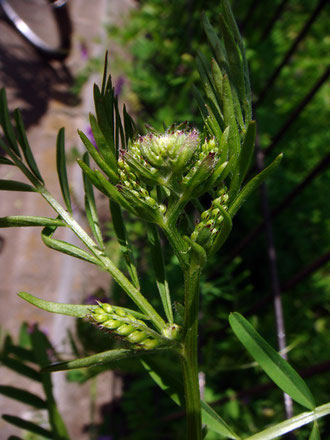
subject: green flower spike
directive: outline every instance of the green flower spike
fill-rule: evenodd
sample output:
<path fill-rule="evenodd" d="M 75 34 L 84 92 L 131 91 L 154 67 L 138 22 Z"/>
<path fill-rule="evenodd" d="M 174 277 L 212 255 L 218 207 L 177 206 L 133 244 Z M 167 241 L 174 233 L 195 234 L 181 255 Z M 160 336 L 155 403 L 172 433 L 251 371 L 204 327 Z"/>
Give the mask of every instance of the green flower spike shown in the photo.
<path fill-rule="evenodd" d="M 89 316 L 90 320 L 103 330 L 108 331 L 122 338 L 126 342 L 133 345 L 131 346 L 136 350 L 151 350 L 159 346 L 163 341 L 162 339 L 174 339 L 173 334 L 171 338 L 165 333 L 163 338 L 151 329 L 141 320 L 136 318 L 127 311 L 118 307 L 114 307 L 109 304 L 98 302 L 98 306 L 91 310 Z"/>

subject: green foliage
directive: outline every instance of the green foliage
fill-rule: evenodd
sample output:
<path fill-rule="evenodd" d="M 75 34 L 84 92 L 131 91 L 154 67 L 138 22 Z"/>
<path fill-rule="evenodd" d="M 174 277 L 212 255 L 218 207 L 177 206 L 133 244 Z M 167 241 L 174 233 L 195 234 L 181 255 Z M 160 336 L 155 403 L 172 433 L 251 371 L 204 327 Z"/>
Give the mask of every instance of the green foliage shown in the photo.
<path fill-rule="evenodd" d="M 248 170 L 255 143 L 255 124 L 252 120 L 252 102 L 245 49 L 228 3 L 223 1 L 220 8 L 219 37 L 205 14 L 201 19 L 213 57 L 210 61 L 200 52 L 197 63 L 203 91 L 194 90 L 203 121 L 203 130 L 192 129 L 186 124 L 173 124 L 162 132 L 149 127 L 147 135 L 139 136 L 134 123 L 125 108 L 120 111 L 114 86 L 107 72 L 107 57 L 101 87 L 93 86 L 96 116 L 90 115 L 90 122 L 97 149 L 82 132 L 81 138 L 87 150 L 83 158 L 77 160 L 83 172 L 86 214 L 93 238 L 77 222 L 72 214 L 70 189 L 67 176 L 63 128 L 59 133 L 57 141 L 57 172 L 65 208 L 49 193 L 39 172 L 28 143 L 19 113 L 12 125 L 4 91 L 1 92 L 1 109 L 0 120 L 6 141 L 0 143 L 10 159 L 0 161 L 3 166 L 17 166 L 32 184 L 1 180 L 0 190 L 34 191 L 40 194 L 56 212 L 56 218 L 32 217 L 6 217 L 0 221 L 2 227 L 23 226 L 44 226 L 41 235 L 45 244 L 51 248 L 98 266 L 109 274 L 138 310 L 131 310 L 101 302 L 92 306 L 52 303 L 23 292 L 19 295 L 29 302 L 47 311 L 88 319 L 102 329 L 119 338 L 119 344 L 98 340 L 103 347 L 81 353 L 71 337 L 72 350 L 78 358 L 49 365 L 47 350 L 52 347 L 40 331 L 32 332 L 31 341 L 36 362 L 42 369 L 41 373 L 15 359 L 7 359 L 6 365 L 29 377 L 42 382 L 46 397 L 45 401 L 36 397 L 30 401 L 39 407 L 47 402 L 50 424 L 56 438 L 67 438 L 66 430 L 56 407 L 51 388 L 50 372 L 90 367 L 92 371 L 74 379 L 83 382 L 98 374 L 105 367 L 114 368 L 132 360 L 140 360 L 154 382 L 171 396 L 176 403 L 186 406 L 186 439 L 199 440 L 210 435 L 202 428 L 202 419 L 209 429 L 226 438 L 238 439 L 248 431 L 251 439 L 271 439 L 314 421 L 311 437 L 318 438 L 318 429 L 315 421 L 329 413 L 329 404 L 316 406 L 308 387 L 295 370 L 262 338 L 254 327 L 239 313 L 231 314 L 229 321 L 234 332 L 258 365 L 276 385 L 298 402 L 312 410 L 260 431 L 258 423 L 252 423 L 251 411 L 260 409 L 243 410 L 243 416 L 239 421 L 237 401 L 226 407 L 232 423 L 225 421 L 200 398 L 198 368 L 208 367 L 206 372 L 213 382 L 213 395 L 218 396 L 219 391 L 214 379 L 221 368 L 230 370 L 231 380 L 240 377 L 240 384 L 245 384 L 240 371 L 246 367 L 244 353 L 233 369 L 233 355 L 241 353 L 237 341 L 214 333 L 202 347 L 202 352 L 209 355 L 198 365 L 198 323 L 200 315 L 204 313 L 205 334 L 211 335 L 215 327 L 225 333 L 224 311 L 213 310 L 215 302 L 207 298 L 199 305 L 200 290 L 208 290 L 230 309 L 233 304 L 242 309 L 241 299 L 254 291 L 245 287 L 240 294 L 236 291 L 243 279 L 232 281 L 226 297 L 217 282 L 209 289 L 205 278 L 201 281 L 201 273 L 207 265 L 216 266 L 215 253 L 226 243 L 232 228 L 233 218 L 246 200 L 280 163 L 281 154 L 262 171 L 251 179 Z M 139 279 L 140 268 L 134 254 L 123 211 L 139 218 L 147 234 L 154 274 L 151 291 L 158 290 L 159 296 L 150 301 L 144 290 L 145 281 Z M 105 244 L 94 198 L 93 186 L 109 198 L 114 233 L 124 265 L 124 273 Z M 62 226 L 71 228 L 84 248 L 54 238 L 56 228 Z M 180 288 L 173 284 L 174 276 L 168 277 L 166 265 L 170 255 L 175 256 L 167 266 L 184 278 Z M 37 433 L 38 427 L 11 416 L 6 416 L 7 421 Z M 25 402 L 29 397 L 20 390 L 3 387 L 2 392 Z M 180 3 L 166 11 L 171 19 L 183 19 L 178 12 L 184 6 Z M 155 49 L 145 41 L 157 41 L 156 35 L 145 40 L 142 53 L 153 54 Z M 175 316 L 180 321 L 175 324 L 171 304 L 174 297 L 178 301 Z M 222 281 L 234 278 L 234 268 L 229 268 Z M 230 388 L 222 391 L 233 402 L 235 398 Z M 156 2 L 147 13 L 153 15 L 161 3 Z M 151 437 L 154 424 L 142 438 Z M 176 365 L 170 367 L 169 357 L 175 357 Z M 253 369 L 252 375 L 259 377 L 258 371 Z M 157 353 L 162 355 L 161 362 L 157 361 Z M 216 365 L 221 355 L 221 366 Z M 169 245 L 164 247 L 163 237 Z"/>
<path fill-rule="evenodd" d="M 20 329 L 20 340 L 16 345 L 8 334 L 1 348 L 1 353 L 0 358 L 2 365 L 12 370 L 21 375 L 41 382 L 43 389 L 44 399 L 23 389 L 10 386 L 0 386 L 0 394 L 31 406 L 37 409 L 46 409 L 48 414 L 49 429 L 46 429 L 34 422 L 30 421 L 11 415 L 5 414 L 2 416 L 4 420 L 26 431 L 34 433 L 46 438 L 62 440 L 69 439 L 67 430 L 58 409 L 53 395 L 51 378 L 49 373 L 41 373 L 40 370 L 57 356 L 54 350 L 45 334 L 35 326 L 30 329 L 27 324 L 23 323 Z"/>

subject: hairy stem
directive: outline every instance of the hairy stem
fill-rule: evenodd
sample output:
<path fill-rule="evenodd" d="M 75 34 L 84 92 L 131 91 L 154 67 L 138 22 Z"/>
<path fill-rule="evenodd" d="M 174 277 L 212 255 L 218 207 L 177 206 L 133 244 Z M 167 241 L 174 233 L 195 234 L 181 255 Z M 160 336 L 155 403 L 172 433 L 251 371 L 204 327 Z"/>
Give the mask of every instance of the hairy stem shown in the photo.
<path fill-rule="evenodd" d="M 198 377 L 198 355 L 197 351 L 198 345 L 198 323 L 199 301 L 200 273 L 200 268 L 194 264 L 188 269 L 184 271 L 185 294 L 185 307 L 182 362 L 184 383 L 187 429 L 186 436 L 188 440 L 201 440 L 202 435 L 200 395 Z"/>

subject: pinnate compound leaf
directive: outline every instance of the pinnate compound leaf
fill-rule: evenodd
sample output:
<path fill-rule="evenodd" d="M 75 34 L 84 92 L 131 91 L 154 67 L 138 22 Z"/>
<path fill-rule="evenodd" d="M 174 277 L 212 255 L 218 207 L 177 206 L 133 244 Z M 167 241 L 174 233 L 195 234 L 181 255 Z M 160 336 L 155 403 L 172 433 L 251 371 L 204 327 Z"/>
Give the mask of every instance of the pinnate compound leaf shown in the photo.
<path fill-rule="evenodd" d="M 85 317 L 99 305 L 82 305 L 59 303 L 44 300 L 40 298 L 34 296 L 26 292 L 19 292 L 18 296 L 33 305 L 41 309 L 49 312 L 81 318 Z M 148 320 L 149 318 L 145 316 L 145 315 L 130 309 L 120 307 L 120 309 L 132 315 L 138 319 Z M 111 306 L 116 310 L 118 308 L 115 306 Z"/>
<path fill-rule="evenodd" d="M 11 386 L 0 386 L 0 394 L 16 400 L 30 405 L 34 407 L 39 409 L 43 409 L 47 408 L 47 403 L 42 399 L 36 395 L 29 392 L 28 391 Z"/>
<path fill-rule="evenodd" d="M 306 412 L 300 414 L 283 422 L 279 423 L 264 430 L 245 439 L 246 440 L 270 440 L 278 438 L 288 433 L 301 427 L 329 414 L 330 414 L 330 403 L 328 403 L 323 405 L 316 407 L 314 411 Z"/>
<path fill-rule="evenodd" d="M 56 156 L 57 170 L 59 180 L 62 194 L 65 204 L 70 213 L 72 211 L 71 200 L 68 182 L 67 173 L 65 151 L 65 141 L 64 143 L 65 132 L 64 128 L 60 128 L 57 138 L 56 152 Z"/>
<path fill-rule="evenodd" d="M 35 188 L 28 184 L 21 182 L 17 181 L 0 179 L 0 190 L 14 191 L 27 192 L 38 192 Z"/>
<path fill-rule="evenodd" d="M 54 219 L 45 217 L 27 216 L 8 216 L 0 218 L 0 228 L 13 227 L 43 226 L 41 227 L 50 226 L 67 226 L 62 220 L 58 219 Z"/>
<path fill-rule="evenodd" d="M 48 439 L 54 439 L 53 433 L 50 431 L 32 422 L 23 419 L 19 417 L 5 414 L 2 417 L 5 421 L 15 426 L 33 433 L 41 436 Z"/>
<path fill-rule="evenodd" d="M 315 404 L 314 399 L 307 385 L 294 369 L 261 337 L 247 320 L 241 314 L 234 312 L 229 317 L 229 322 L 234 333 L 250 354 L 258 363 L 265 372 L 281 390 L 290 395 L 296 402 L 309 409 L 315 409 Z"/>

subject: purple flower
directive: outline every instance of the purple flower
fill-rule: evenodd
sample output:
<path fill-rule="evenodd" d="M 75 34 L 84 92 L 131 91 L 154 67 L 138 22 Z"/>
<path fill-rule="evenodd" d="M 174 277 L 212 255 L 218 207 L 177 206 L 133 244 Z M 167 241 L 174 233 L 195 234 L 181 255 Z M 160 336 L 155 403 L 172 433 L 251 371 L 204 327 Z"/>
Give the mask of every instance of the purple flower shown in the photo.
<path fill-rule="evenodd" d="M 88 59 L 88 49 L 86 44 L 83 40 L 81 43 L 80 41 L 80 50 L 81 58 L 85 61 L 89 60 Z"/>
<path fill-rule="evenodd" d="M 119 96 L 121 94 L 123 87 L 125 83 L 125 78 L 123 76 L 119 76 L 114 87 L 114 92 L 116 96 Z"/>
<path fill-rule="evenodd" d="M 88 126 L 88 128 L 86 130 L 86 135 L 95 148 L 98 150 L 98 148 L 93 134 L 92 130 L 90 126 Z"/>

